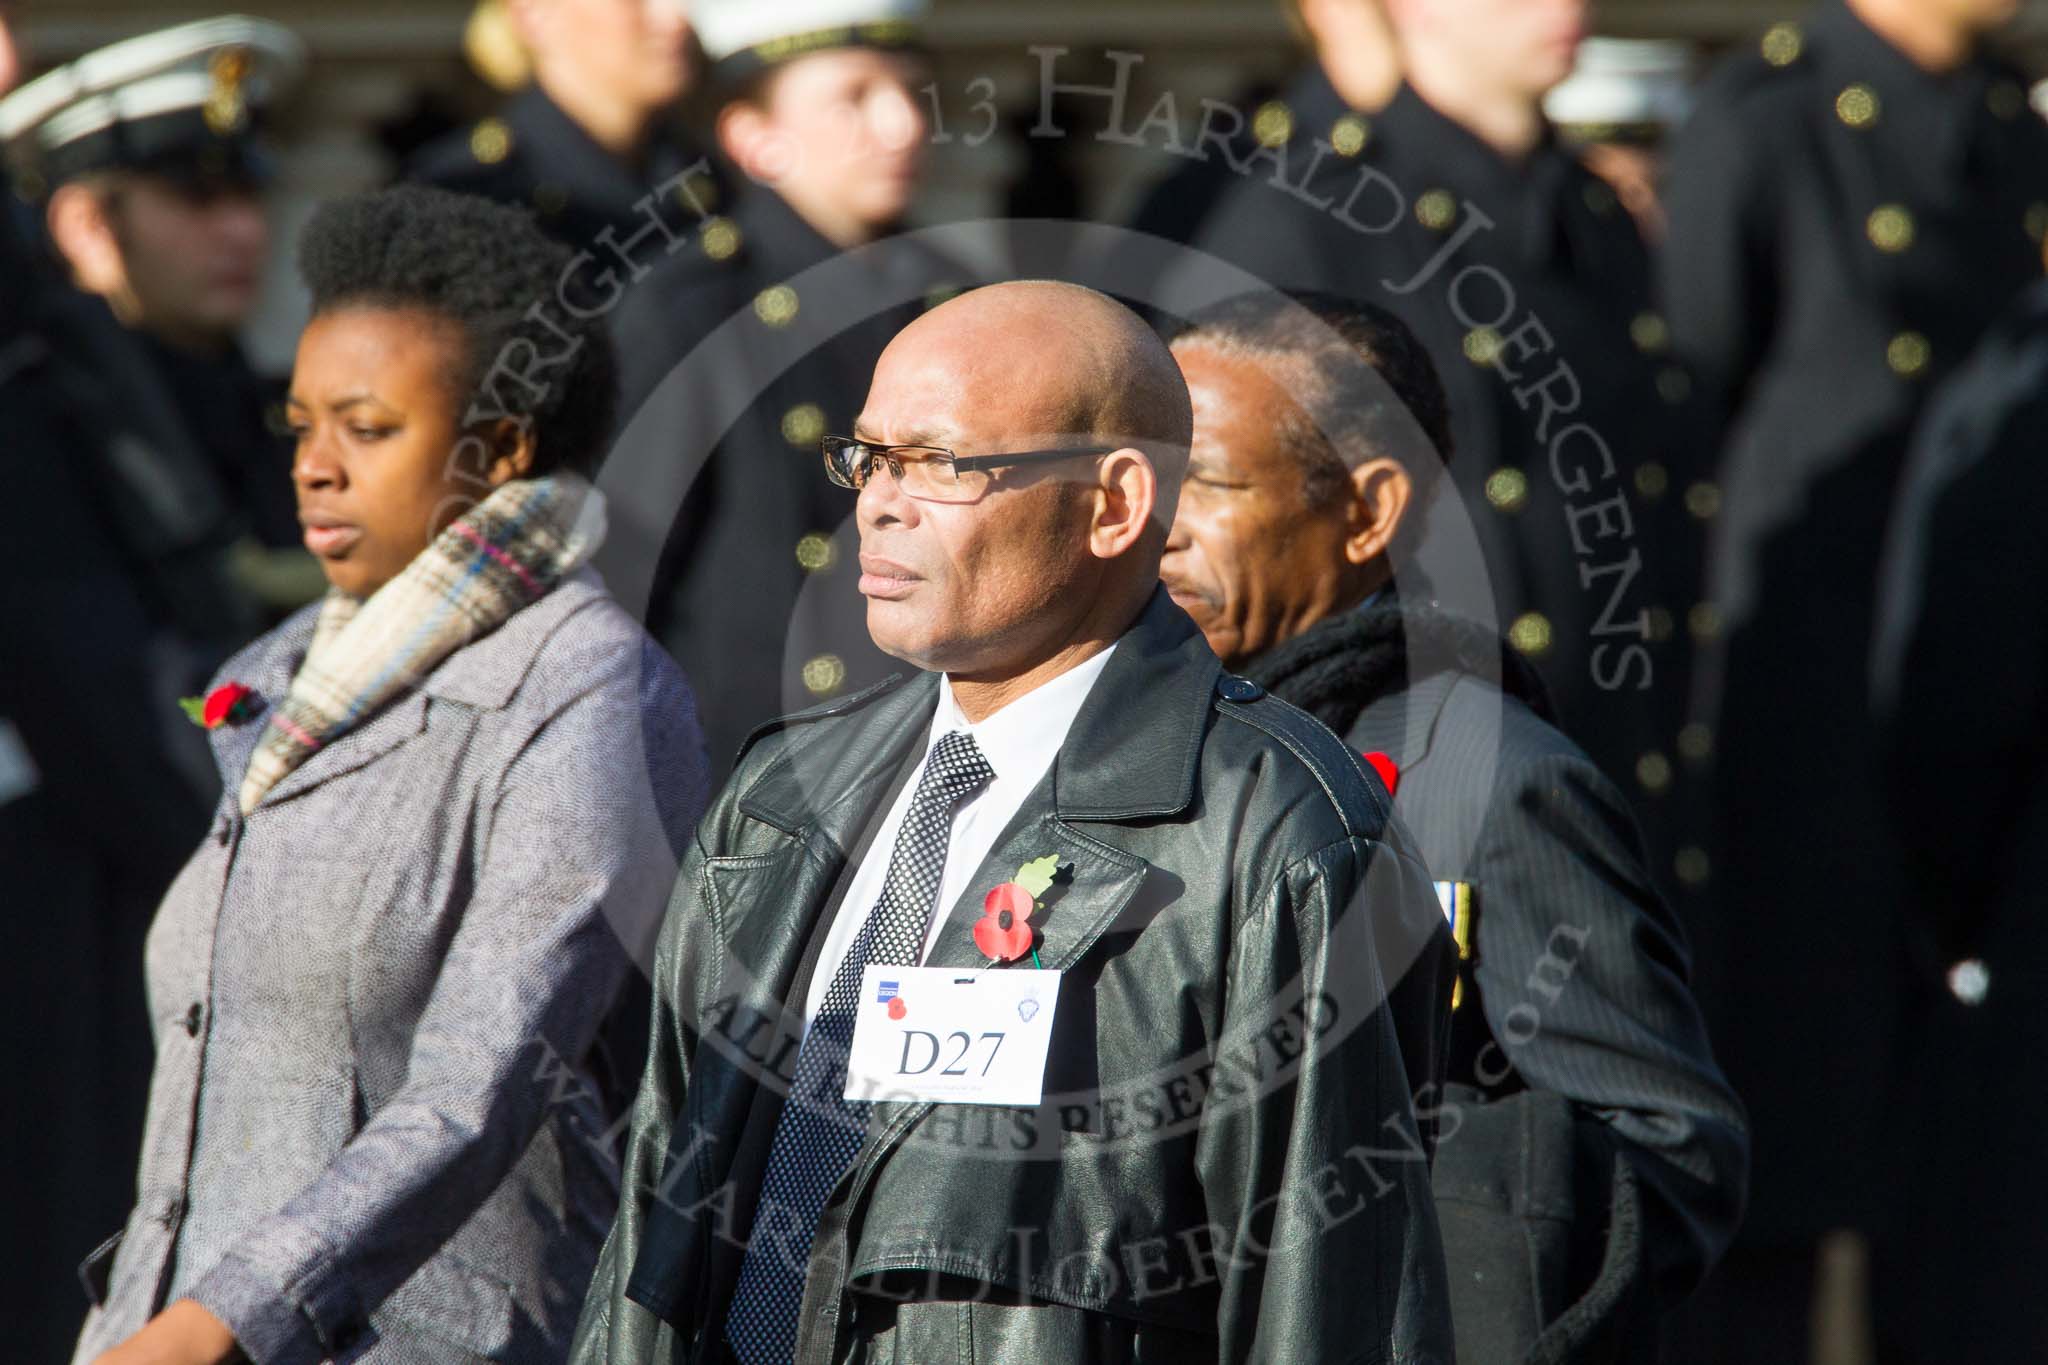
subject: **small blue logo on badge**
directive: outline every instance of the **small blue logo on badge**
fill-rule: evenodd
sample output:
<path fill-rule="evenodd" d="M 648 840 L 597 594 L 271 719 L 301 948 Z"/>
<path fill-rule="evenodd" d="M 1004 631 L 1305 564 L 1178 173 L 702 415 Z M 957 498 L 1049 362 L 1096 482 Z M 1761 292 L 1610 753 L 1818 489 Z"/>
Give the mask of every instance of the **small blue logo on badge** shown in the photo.
<path fill-rule="evenodd" d="M 899 993 L 899 982 L 893 981 L 880 981 L 878 984 L 877 1003 L 884 1003 L 896 998 Z"/>
<path fill-rule="evenodd" d="M 1019 1001 L 1017 1005 L 1017 1010 L 1023 1022 L 1028 1023 L 1034 1018 L 1040 1007 L 1036 998 L 1027 997 Z"/>

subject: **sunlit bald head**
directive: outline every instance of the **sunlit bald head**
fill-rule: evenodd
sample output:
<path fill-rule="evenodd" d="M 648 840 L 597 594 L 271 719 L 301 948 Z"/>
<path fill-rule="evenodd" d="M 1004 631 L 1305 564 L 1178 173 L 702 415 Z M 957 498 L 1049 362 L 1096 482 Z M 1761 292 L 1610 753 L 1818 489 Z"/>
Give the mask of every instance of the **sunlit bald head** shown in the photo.
<path fill-rule="evenodd" d="M 878 470 L 859 498 L 863 575 L 870 630 L 880 648 L 919 665 L 961 676 L 1024 675 L 1053 661 L 1078 638 L 1119 635 L 1151 596 L 1185 464 L 1193 424 L 1187 387 L 1168 348 L 1135 313 L 1096 291 L 1058 282 L 1021 282 L 979 288 L 933 310 L 902 331 L 883 354 L 854 434 L 874 444 L 940 446 L 964 457 L 1047 449 L 1112 452 L 996 468 L 990 486 L 971 503 L 937 502 L 908 496 L 885 470 Z"/>

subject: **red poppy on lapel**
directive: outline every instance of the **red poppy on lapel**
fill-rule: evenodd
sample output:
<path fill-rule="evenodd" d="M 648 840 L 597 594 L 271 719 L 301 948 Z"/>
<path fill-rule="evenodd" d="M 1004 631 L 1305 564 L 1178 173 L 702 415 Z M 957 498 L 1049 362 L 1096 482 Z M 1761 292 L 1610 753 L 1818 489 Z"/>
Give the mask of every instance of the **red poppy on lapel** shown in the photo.
<path fill-rule="evenodd" d="M 1033 952 L 1036 933 L 1027 922 L 1037 908 L 1037 897 L 1050 887 L 1058 871 L 1058 860 L 1056 854 L 1035 859 L 1020 868 L 1015 879 L 995 886 L 985 895 L 983 916 L 972 926 L 976 947 L 993 962 L 1014 962 Z"/>
<path fill-rule="evenodd" d="M 1396 792 L 1400 777 L 1399 767 L 1385 752 L 1373 751 L 1362 755 L 1380 777 L 1390 797 Z"/>
<path fill-rule="evenodd" d="M 215 689 L 203 698 L 193 697 L 181 698 L 179 704 L 190 720 L 210 731 L 226 724 L 238 723 L 247 718 L 253 708 L 248 703 L 254 691 L 241 683 L 230 681 Z"/>

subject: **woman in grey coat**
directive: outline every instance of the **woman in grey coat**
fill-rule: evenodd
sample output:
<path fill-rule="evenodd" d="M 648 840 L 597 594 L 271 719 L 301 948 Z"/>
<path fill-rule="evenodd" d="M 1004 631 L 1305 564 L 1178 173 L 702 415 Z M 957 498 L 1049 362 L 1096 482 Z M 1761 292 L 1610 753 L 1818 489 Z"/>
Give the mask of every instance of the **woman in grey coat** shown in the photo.
<path fill-rule="evenodd" d="M 678 670 L 584 566 L 602 533 L 602 504 L 587 482 L 609 424 L 612 358 L 602 333 L 557 300 L 572 261 L 518 212 L 432 190 L 400 189 L 324 207 L 301 245 L 315 313 L 300 342 L 288 407 L 300 517 L 332 592 L 240 653 L 189 710 L 207 728 L 226 791 L 216 823 L 170 889 L 150 933 L 145 969 L 157 1054 L 133 1214 L 83 1269 L 94 1302 L 75 1353 L 76 1364 L 551 1361 L 561 1356 L 616 1202 L 615 1099 L 599 1037 L 650 935 L 706 788 L 694 703 Z"/>

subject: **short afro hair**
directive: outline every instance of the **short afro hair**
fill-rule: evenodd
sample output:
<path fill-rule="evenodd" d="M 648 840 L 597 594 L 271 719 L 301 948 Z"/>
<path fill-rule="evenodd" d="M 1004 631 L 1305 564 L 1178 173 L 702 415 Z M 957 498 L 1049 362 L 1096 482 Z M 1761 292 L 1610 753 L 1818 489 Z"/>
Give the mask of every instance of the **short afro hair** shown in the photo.
<path fill-rule="evenodd" d="M 1402 464 L 1420 495 L 1433 486 L 1453 452 L 1448 405 L 1438 373 L 1414 332 L 1387 310 L 1364 302 L 1306 290 L 1258 292 L 1231 298 L 1195 316 L 1172 340 L 1175 347 L 1197 343 L 1268 368 L 1297 402 L 1281 433 L 1303 467 L 1303 496 L 1309 508 L 1318 508 L 1348 485 L 1349 472 L 1367 459 L 1386 456 Z"/>
<path fill-rule="evenodd" d="M 607 448 L 617 403 L 616 358 L 601 317 L 581 318 L 558 304 L 558 289 L 575 261 L 571 252 L 545 235 L 529 213 L 484 199 L 423 186 L 405 185 L 322 204 L 303 229 L 298 262 L 316 314 L 358 306 L 422 311 L 454 323 L 466 337 L 466 352 L 450 376 L 459 403 L 530 425 L 534 439 L 534 476 L 566 470 L 593 475 Z M 485 387 L 501 357 L 512 373 Z"/>

